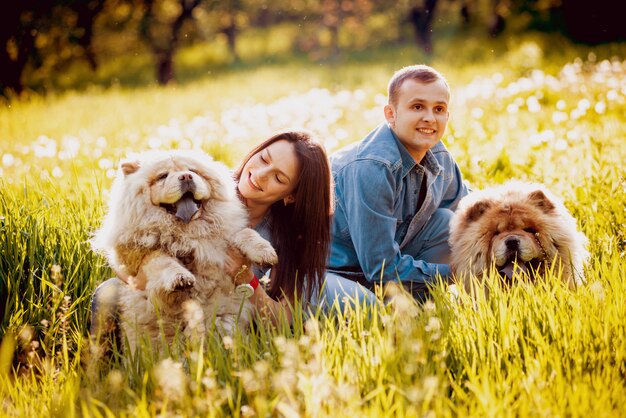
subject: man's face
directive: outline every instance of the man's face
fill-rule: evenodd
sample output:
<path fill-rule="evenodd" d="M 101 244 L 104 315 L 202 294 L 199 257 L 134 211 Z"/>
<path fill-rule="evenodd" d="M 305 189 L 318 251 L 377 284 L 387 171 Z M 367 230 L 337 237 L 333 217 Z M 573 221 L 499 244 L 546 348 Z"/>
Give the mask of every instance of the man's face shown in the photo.
<path fill-rule="evenodd" d="M 396 105 L 390 104 L 385 106 L 385 116 L 391 127 L 398 138 L 417 162 L 421 161 L 428 150 L 438 143 L 444 134 L 449 115 L 448 109 L 449 91 L 445 83 L 439 80 L 426 84 L 414 79 L 409 79 L 404 81 L 400 87 Z"/>

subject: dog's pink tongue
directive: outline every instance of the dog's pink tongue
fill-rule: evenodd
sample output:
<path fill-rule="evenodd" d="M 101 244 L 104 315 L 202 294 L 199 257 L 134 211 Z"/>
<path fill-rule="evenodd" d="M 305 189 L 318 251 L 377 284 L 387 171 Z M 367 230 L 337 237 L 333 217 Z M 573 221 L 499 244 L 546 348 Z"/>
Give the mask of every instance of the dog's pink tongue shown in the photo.
<path fill-rule="evenodd" d="M 176 216 L 180 219 L 185 223 L 189 223 L 195 214 L 198 210 L 197 204 L 194 202 L 193 198 L 189 196 L 185 196 L 179 200 L 176 204 Z"/>
<path fill-rule="evenodd" d="M 529 270 L 524 262 L 518 264 L 515 260 L 509 260 L 499 271 L 499 273 L 508 279 L 513 279 L 513 274 L 517 271 L 525 273 Z"/>

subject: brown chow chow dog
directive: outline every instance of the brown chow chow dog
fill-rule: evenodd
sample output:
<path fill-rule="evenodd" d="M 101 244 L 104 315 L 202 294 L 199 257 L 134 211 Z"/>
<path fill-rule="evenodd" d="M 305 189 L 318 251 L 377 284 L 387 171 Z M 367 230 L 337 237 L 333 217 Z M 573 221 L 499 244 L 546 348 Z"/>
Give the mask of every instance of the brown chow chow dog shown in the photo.
<path fill-rule="evenodd" d="M 587 238 L 577 230 L 576 222 L 559 199 L 552 195 L 543 185 L 512 181 L 503 185 L 471 193 L 461 201 L 450 224 L 451 268 L 455 276 L 462 278 L 466 288 L 469 292 L 472 274 L 480 279 L 493 264 L 506 282 L 510 283 L 515 271 L 528 273 L 531 277 L 544 274 L 546 269 L 554 268 L 555 273 L 561 271 L 563 280 L 572 288 L 584 281 L 583 266 L 587 256 L 586 246 Z"/>
<path fill-rule="evenodd" d="M 121 327 L 132 351 L 136 348 L 140 338 L 147 337 L 157 348 L 161 343 L 161 331 L 169 343 L 178 331 L 187 336 L 205 333 L 210 324 L 206 322 L 215 319 L 217 330 L 231 334 L 237 326 L 246 326 L 249 320 L 249 303 L 236 295 L 233 279 L 224 272 L 228 246 L 236 247 L 251 261 L 261 264 L 274 264 L 277 260 L 276 253 L 269 243 L 247 226 L 247 211 L 235 194 L 234 181 L 226 168 L 200 152 L 170 151 L 156 151 L 142 154 L 135 160 L 122 162 L 110 194 L 109 210 L 101 228 L 92 241 L 94 249 L 105 252 L 112 269 L 132 276 L 131 283 L 118 290 L 118 305 Z"/>

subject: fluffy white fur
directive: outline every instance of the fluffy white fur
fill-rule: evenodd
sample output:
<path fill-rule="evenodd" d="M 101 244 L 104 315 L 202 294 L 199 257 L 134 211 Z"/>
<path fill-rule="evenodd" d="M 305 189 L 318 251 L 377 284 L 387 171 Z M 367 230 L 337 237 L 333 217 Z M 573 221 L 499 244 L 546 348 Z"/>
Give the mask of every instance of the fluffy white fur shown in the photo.
<path fill-rule="evenodd" d="M 463 278 L 465 286 L 469 291 L 471 274 L 481 279 L 484 273 L 493 264 L 500 269 L 514 257 L 519 264 L 526 263 L 540 269 L 548 268 L 555 262 L 556 271 L 561 270 L 563 280 L 573 289 L 574 284 L 584 281 L 583 265 L 588 255 L 586 248 L 587 239 L 577 228 L 576 221 L 565 207 L 562 202 L 542 185 L 513 181 L 503 185 L 474 192 L 464 198 L 460 203 L 450 224 L 451 266 L 454 275 Z"/>
<path fill-rule="evenodd" d="M 108 214 L 92 241 L 92 247 L 105 253 L 111 266 L 118 271 L 124 271 L 134 277 L 146 277 L 146 283 L 135 282 L 120 289 L 119 302 L 121 325 L 132 351 L 136 348 L 139 338 L 148 337 L 156 347 L 161 343 L 160 331 L 169 342 L 178 331 L 187 336 L 205 333 L 215 317 L 217 329 L 230 334 L 237 325 L 245 327 L 249 320 L 249 303 L 235 295 L 233 279 L 224 273 L 228 245 L 236 247 L 249 259 L 259 264 L 273 264 L 278 260 L 272 246 L 253 230 L 247 227 L 247 211 L 235 194 L 235 186 L 228 169 L 200 152 L 170 151 L 140 153 L 136 158 L 122 163 L 111 190 Z M 176 205 L 186 199 L 188 210 L 176 212 Z"/>

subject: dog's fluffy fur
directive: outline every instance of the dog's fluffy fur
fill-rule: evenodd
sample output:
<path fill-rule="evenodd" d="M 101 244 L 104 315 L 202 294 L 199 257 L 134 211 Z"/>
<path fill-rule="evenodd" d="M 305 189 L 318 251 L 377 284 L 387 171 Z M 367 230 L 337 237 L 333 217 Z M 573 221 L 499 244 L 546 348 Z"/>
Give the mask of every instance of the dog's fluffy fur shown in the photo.
<path fill-rule="evenodd" d="M 572 288 L 584 280 L 583 265 L 587 257 L 586 245 L 587 239 L 577 228 L 576 221 L 561 202 L 542 185 L 512 181 L 500 186 L 474 192 L 464 198 L 460 203 L 450 224 L 451 266 L 454 275 L 462 279 L 469 292 L 472 274 L 480 280 L 485 272 L 494 264 L 505 280 L 511 280 L 514 271 L 523 271 L 533 276 L 545 274 L 545 269 L 553 267 L 555 272 L 561 272 L 563 280 Z"/>
<path fill-rule="evenodd" d="M 177 331 L 187 336 L 206 332 L 209 321 L 215 318 L 217 329 L 230 334 L 237 325 L 246 326 L 249 320 L 249 303 L 234 295 L 235 283 L 224 271 L 229 244 L 239 249 L 248 259 L 260 264 L 274 264 L 277 260 L 276 253 L 269 243 L 247 226 L 247 211 L 236 196 L 234 183 L 228 170 L 208 156 L 198 152 L 172 151 L 158 151 L 140 154 L 134 159 L 122 162 L 111 191 L 108 214 L 92 242 L 93 248 L 105 252 L 111 267 L 135 277 L 146 277 L 146 282 L 121 286 L 118 299 L 121 327 L 131 349 L 135 349 L 139 338 L 148 337 L 155 346 L 160 344 L 160 331 L 169 342 Z"/>

